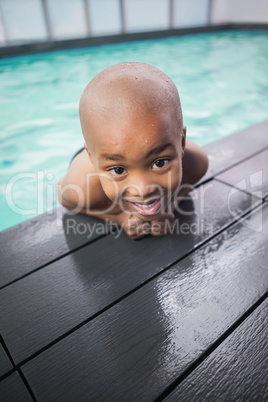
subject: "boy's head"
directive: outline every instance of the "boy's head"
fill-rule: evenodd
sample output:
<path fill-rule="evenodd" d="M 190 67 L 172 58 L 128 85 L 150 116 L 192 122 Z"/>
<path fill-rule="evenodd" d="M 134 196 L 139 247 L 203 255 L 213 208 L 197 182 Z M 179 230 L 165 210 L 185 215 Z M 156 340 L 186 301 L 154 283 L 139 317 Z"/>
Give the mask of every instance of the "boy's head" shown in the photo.
<path fill-rule="evenodd" d="M 80 103 L 80 116 L 82 129 L 86 144 L 86 148 L 99 176 L 104 191 L 111 200 L 120 204 L 123 209 L 136 213 L 141 217 L 148 219 L 165 210 L 171 197 L 179 186 L 182 178 L 181 160 L 183 155 L 185 144 L 185 129 L 183 125 L 179 94 L 172 80 L 160 70 L 150 65 L 139 63 L 124 63 L 107 68 L 95 77 L 88 85 L 82 95 Z"/>

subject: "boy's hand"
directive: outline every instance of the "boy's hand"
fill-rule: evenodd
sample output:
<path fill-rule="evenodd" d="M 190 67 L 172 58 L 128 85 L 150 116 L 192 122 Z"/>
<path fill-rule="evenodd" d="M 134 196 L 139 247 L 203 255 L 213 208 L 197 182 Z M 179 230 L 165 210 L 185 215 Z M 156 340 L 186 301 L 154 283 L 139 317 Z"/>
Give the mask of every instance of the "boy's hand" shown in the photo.
<path fill-rule="evenodd" d="M 144 221 L 133 215 L 127 216 L 127 220 L 124 219 L 123 226 L 124 229 L 130 238 L 135 239 L 139 239 L 149 234 L 156 236 L 162 236 L 170 232 L 173 226 L 175 217 L 173 213 L 166 213 L 151 221 Z"/>

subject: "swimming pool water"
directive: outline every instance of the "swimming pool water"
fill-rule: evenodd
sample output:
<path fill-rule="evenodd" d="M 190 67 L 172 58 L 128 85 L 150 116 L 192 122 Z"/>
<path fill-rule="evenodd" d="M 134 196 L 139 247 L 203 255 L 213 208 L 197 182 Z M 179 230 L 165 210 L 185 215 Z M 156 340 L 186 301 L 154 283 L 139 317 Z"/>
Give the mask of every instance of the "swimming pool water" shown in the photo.
<path fill-rule="evenodd" d="M 134 42 L 68 50 L 10 58 L 0 59 L 0 99 L 1 107 L 0 136 L 1 140 L 0 161 L 1 174 L 0 185 L 1 208 L 0 213 L 0 230 L 4 229 L 52 208 L 57 204 L 55 186 L 59 178 L 66 172 L 71 158 L 75 151 L 83 145 L 78 113 L 79 98 L 86 84 L 101 70 L 113 64 L 129 61 L 138 61 L 152 64 L 161 69 L 173 79 L 180 92 L 184 119 L 188 138 L 202 145 L 227 135 L 268 118 L 268 34 L 264 32 L 229 32 L 208 33 Z"/>

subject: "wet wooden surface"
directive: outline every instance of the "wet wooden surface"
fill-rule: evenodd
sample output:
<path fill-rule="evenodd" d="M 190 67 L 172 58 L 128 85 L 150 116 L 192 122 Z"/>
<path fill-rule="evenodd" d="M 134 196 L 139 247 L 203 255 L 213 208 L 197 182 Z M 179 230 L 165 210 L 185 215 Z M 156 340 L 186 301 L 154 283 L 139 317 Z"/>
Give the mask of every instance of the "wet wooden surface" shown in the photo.
<path fill-rule="evenodd" d="M 220 401 L 218 400 L 254 401 L 267 400 L 268 390 L 268 317 L 267 313 L 268 309 L 268 302 L 266 299 L 240 326 L 197 368 L 190 376 L 167 397 L 166 401 L 170 402 L 185 401 L 200 401 L 199 395 L 206 395 L 207 400 Z"/>
<path fill-rule="evenodd" d="M 0 383 L 0 400 L 2 401 L 13 402 L 30 402 L 34 400 L 36 398 L 33 396 L 31 396 L 19 374 L 15 372 L 3 379 Z"/>
<path fill-rule="evenodd" d="M 161 238 L 147 237 L 139 241 L 130 240 L 126 235 L 111 231 L 111 227 L 103 228 L 99 220 L 83 216 L 70 216 L 61 208 L 0 233 L 1 264 L 0 317 L 1 340 L 0 351 L 0 400 L 76 401 L 239 400 L 267 400 L 267 345 L 268 245 L 267 162 L 267 121 L 207 146 L 212 165 L 204 180 L 181 205 L 177 215 L 176 233 Z M 225 157 L 219 157 L 220 150 Z"/>
<path fill-rule="evenodd" d="M 7 373 L 10 371 L 12 371 L 13 367 L 11 362 L 8 357 L 2 345 L 0 343 L 0 377 L 6 373 Z"/>

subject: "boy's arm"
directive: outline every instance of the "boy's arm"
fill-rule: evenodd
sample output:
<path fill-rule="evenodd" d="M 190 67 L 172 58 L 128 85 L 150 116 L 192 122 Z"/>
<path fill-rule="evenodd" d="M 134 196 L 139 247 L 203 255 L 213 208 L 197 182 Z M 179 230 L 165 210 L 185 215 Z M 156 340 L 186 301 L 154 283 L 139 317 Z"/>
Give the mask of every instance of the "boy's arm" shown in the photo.
<path fill-rule="evenodd" d="M 112 201 L 108 199 L 103 190 L 100 181 L 93 164 L 91 162 L 85 150 L 84 150 L 73 160 L 67 173 L 59 180 L 57 188 L 59 202 L 68 209 L 71 209 L 78 213 L 82 213 L 96 216 L 106 211 L 108 213 L 114 214 L 119 212 L 118 207 L 114 208 Z"/>

